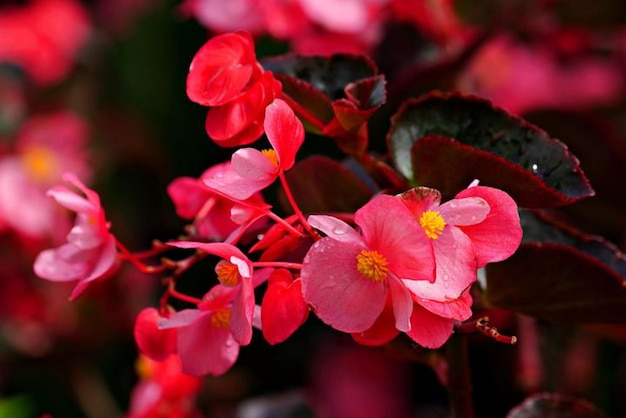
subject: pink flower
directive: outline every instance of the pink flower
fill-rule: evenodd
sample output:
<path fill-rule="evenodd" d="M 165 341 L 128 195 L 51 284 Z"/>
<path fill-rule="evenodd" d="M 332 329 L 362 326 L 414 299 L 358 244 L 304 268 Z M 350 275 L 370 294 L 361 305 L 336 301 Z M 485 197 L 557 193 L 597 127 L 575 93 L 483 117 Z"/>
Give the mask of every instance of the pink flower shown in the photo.
<path fill-rule="evenodd" d="M 241 31 L 216 36 L 203 45 L 193 58 L 187 80 L 187 94 L 191 100 L 205 106 L 212 106 L 207 115 L 205 126 L 208 136 L 221 146 L 236 146 L 249 144 L 259 138 L 263 132 L 262 123 L 267 105 L 280 95 L 282 87 L 271 72 L 265 72 L 256 59 L 253 40 L 249 33 Z"/>
<path fill-rule="evenodd" d="M 35 0 L 20 8 L 8 8 L 0 11 L 0 61 L 10 61 L 22 67 L 25 71 L 36 83 L 44 85 L 58 82 L 70 72 L 74 63 L 75 56 L 87 41 L 91 30 L 88 16 L 78 0 Z"/>
<path fill-rule="evenodd" d="M 252 281 L 253 267 L 251 262 L 238 248 L 233 245 L 222 243 L 205 243 L 185 241 L 169 242 L 168 244 L 179 248 L 193 248 L 198 249 L 206 253 L 216 255 L 222 258 L 215 268 L 218 280 L 225 289 L 221 296 L 228 295 L 232 304 L 229 308 L 229 327 L 236 341 L 242 345 L 248 345 L 252 337 L 252 321 L 255 303 L 254 298 L 254 286 Z M 220 305 L 219 309 L 224 308 Z"/>
<path fill-rule="evenodd" d="M 355 213 L 355 222 L 361 229 L 361 235 L 345 223 L 333 217 L 321 215 L 309 216 L 309 223 L 327 235 L 312 246 L 304 259 L 301 274 L 303 295 L 319 318 L 334 328 L 346 332 L 362 332 L 371 327 L 382 312 L 389 294 L 391 296 L 396 328 L 403 332 L 411 329 L 410 320 L 413 306 L 412 297 L 404 283 L 409 282 L 433 282 L 435 268 L 432 247 L 423 230 L 414 221 L 407 207 L 394 197 L 382 195 L 373 199 Z"/>
<path fill-rule="evenodd" d="M 417 297 L 442 302 L 457 299 L 476 279 L 476 270 L 491 262 L 500 261 L 510 256 L 517 248 L 521 241 L 522 233 L 516 203 L 504 192 L 490 187 L 476 186 L 462 191 L 453 199 L 440 205 L 441 194 L 436 190 L 423 187 L 409 190 L 401 195 L 401 199 L 411 212 L 416 223 L 421 226 L 429 238 L 434 252 L 436 264 L 436 284 L 412 282 L 407 285 Z"/>
<path fill-rule="evenodd" d="M 65 181 L 81 191 L 85 198 L 75 191 L 63 186 L 54 187 L 48 193 L 62 206 L 77 213 L 74 226 L 67 236 L 67 242 L 59 247 L 42 251 L 34 262 L 34 271 L 41 278 L 57 282 L 78 281 L 69 300 L 73 300 L 85 290 L 90 283 L 111 273 L 116 266 L 116 239 L 109 231 L 109 225 L 106 220 L 104 212 L 100 204 L 99 196 L 93 191 L 85 186 L 77 177 L 68 173 L 63 176 Z"/>
<path fill-rule="evenodd" d="M 255 141 L 263 134 L 263 122 L 266 108 L 275 98 L 279 96 L 282 88 L 281 84 L 276 80 L 271 72 L 264 72 L 259 77 L 255 78 L 241 94 L 222 105 L 213 107 L 208 111 L 205 123 L 205 129 L 210 138 L 220 146 L 227 147 L 246 145 Z"/>
<path fill-rule="evenodd" d="M 194 402 L 202 383 L 201 379 L 183 373 L 179 356 L 171 355 L 160 361 L 155 361 L 142 356 L 137 363 L 138 374 L 142 378 L 133 390 L 130 401 L 129 412 L 125 418 L 184 418 L 201 417 L 200 412 L 194 409 Z"/>
<path fill-rule="evenodd" d="M 267 108 L 265 118 L 264 127 L 269 141 L 273 149 L 261 151 L 251 148 L 240 149 L 233 154 L 230 169 L 205 180 L 206 185 L 224 195 L 239 200 L 244 200 L 268 186 L 276 179 L 281 172 L 290 169 L 295 162 L 295 156 L 304 140 L 304 129 L 302 124 L 288 105 L 280 99 L 276 99 Z"/>
<path fill-rule="evenodd" d="M 186 309 L 173 314 L 170 318 L 159 321 L 159 329 L 164 330 L 175 328 L 177 332 L 177 351 L 181 358 L 183 372 L 197 377 L 205 374 L 220 375 L 229 370 L 237 359 L 240 345 L 249 344 L 252 334 L 251 324 L 254 307 L 254 299 L 250 261 L 234 247 L 224 244 L 209 244 L 179 242 L 170 244 L 183 248 L 205 248 L 214 254 L 222 254 L 231 260 L 217 265 L 218 275 L 224 284 L 215 285 L 203 298 L 197 309 Z M 228 257 L 229 252 L 234 256 Z"/>
<path fill-rule="evenodd" d="M 215 192 L 204 184 L 204 180 L 229 169 L 229 163 L 218 164 L 208 169 L 197 179 L 186 177 L 180 177 L 171 182 L 167 189 L 168 193 L 175 205 L 177 214 L 185 219 L 193 220 L 193 233 L 211 241 L 221 241 L 232 242 L 242 234 L 250 226 L 257 223 L 266 214 L 270 207 L 264 202 L 260 192 L 243 201 L 235 201 Z"/>
<path fill-rule="evenodd" d="M 263 16 L 264 3 L 257 0 L 231 0 L 227 1 L 219 0 L 186 0 L 182 6 L 184 10 L 194 15 L 201 24 L 218 32 L 228 32 L 241 29 L 251 32 L 258 32 L 263 30 L 264 21 Z"/>
<path fill-rule="evenodd" d="M 207 41 L 197 52 L 191 63 L 187 79 L 187 93 L 190 100 L 205 106 L 217 106 L 222 105 L 233 99 L 241 93 L 252 78 L 254 74 L 260 74 L 262 70 L 256 61 L 254 50 L 254 42 L 249 33 L 242 31 L 215 36 Z"/>
<path fill-rule="evenodd" d="M 0 158 L 0 222 L 28 237 L 41 238 L 46 235 L 51 235 L 56 238 L 62 239 L 66 225 L 65 218 L 54 203 L 46 197 L 47 188 L 61 180 L 63 172 L 70 171 L 83 178 L 87 178 L 91 175 L 87 160 L 86 142 L 88 135 L 87 126 L 81 118 L 69 112 L 57 112 L 49 114 L 32 116 L 24 124 L 18 133 L 16 143 L 16 153 Z"/>

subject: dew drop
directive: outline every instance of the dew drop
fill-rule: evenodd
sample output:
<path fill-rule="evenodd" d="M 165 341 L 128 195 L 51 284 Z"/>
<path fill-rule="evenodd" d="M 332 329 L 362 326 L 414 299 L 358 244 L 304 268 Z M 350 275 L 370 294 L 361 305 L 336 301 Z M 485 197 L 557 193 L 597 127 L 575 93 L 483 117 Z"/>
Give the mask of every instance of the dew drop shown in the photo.
<path fill-rule="evenodd" d="M 536 164 L 532 164 L 531 169 L 533 173 L 538 173 L 539 169 L 538 165 Z"/>

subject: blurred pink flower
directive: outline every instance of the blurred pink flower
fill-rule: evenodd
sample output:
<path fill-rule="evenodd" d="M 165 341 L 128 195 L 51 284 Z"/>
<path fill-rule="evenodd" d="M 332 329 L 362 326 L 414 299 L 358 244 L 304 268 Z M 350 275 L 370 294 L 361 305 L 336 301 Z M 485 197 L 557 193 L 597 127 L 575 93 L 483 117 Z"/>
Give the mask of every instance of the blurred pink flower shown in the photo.
<path fill-rule="evenodd" d="M 66 77 L 73 67 L 77 55 L 88 40 L 91 30 L 91 24 L 87 14 L 80 2 L 73 0 L 33 0 L 26 5 L 19 7 L 9 7 L 0 9 L 0 62 L 7 61 L 18 65 L 36 82 L 43 85 L 55 83 Z"/>
<path fill-rule="evenodd" d="M 116 262 L 117 251 L 115 238 L 109 231 L 109 225 L 106 220 L 104 212 L 101 206 L 99 196 L 93 191 L 85 186 L 77 177 L 68 173 L 63 176 L 65 181 L 76 188 L 86 196 L 84 197 L 75 191 L 64 186 L 58 186 L 49 190 L 48 194 L 56 200 L 60 205 L 77 214 L 74 226 L 68 234 L 66 243 L 57 248 L 45 250 L 39 254 L 34 263 L 34 272 L 43 279 L 60 282 L 71 281 L 78 281 L 71 295 L 70 300 L 76 299 L 87 287 L 93 281 L 107 276 L 117 267 Z"/>
<path fill-rule="evenodd" d="M 137 369 L 141 379 L 132 391 L 129 410 L 125 418 L 192 418 L 201 416 L 194 406 L 194 402 L 202 383 L 201 379 L 183 373 L 179 356 L 171 355 L 161 361 L 154 361 L 142 356 L 137 363 Z"/>
<path fill-rule="evenodd" d="M 295 156 L 304 140 L 304 129 L 302 124 L 288 105 L 281 99 L 277 99 L 267 107 L 264 126 L 269 141 L 273 149 L 261 151 L 251 148 L 238 149 L 232 156 L 230 168 L 204 180 L 208 187 L 234 199 L 243 200 L 272 184 L 281 172 L 290 169 L 295 162 Z"/>
<path fill-rule="evenodd" d="M 42 238 L 46 235 L 56 236 L 66 225 L 65 218 L 54 203 L 46 195 L 46 189 L 60 181 L 63 173 L 67 171 L 75 173 L 82 178 L 89 178 L 92 172 L 88 166 L 88 157 L 86 148 L 88 136 L 88 127 L 80 117 L 72 113 L 62 111 L 50 114 L 33 116 L 26 121 L 17 135 L 15 153 L 0 158 L 0 224 L 32 238 Z"/>
<path fill-rule="evenodd" d="M 432 248 L 423 230 L 415 223 L 411 214 L 403 203 L 395 197 L 382 195 L 373 199 L 355 213 L 355 222 L 361 229 L 361 234 L 339 219 L 323 215 L 309 216 L 309 223 L 327 235 L 312 246 L 304 259 L 301 273 L 303 294 L 306 300 L 320 319 L 334 328 L 346 332 L 362 332 L 371 327 L 382 312 L 390 294 L 397 329 L 401 331 L 411 330 L 410 320 L 413 304 L 406 282 L 433 282 L 435 265 Z"/>
<path fill-rule="evenodd" d="M 618 62 L 613 58 L 581 53 L 564 62 L 546 42 L 539 44 L 527 44 L 504 35 L 492 40 L 483 46 L 469 64 L 465 72 L 460 77 L 458 83 L 460 89 L 468 93 L 476 94 L 492 100 L 495 104 L 517 114 L 540 108 L 577 109 L 611 103 L 621 99 L 626 85 L 625 76 Z"/>

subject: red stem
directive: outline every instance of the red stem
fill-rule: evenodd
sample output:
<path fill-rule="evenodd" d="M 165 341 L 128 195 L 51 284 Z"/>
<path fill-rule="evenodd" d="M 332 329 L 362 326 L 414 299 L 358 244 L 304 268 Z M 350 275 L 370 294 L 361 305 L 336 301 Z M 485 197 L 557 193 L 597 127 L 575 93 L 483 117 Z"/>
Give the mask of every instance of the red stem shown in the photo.
<path fill-rule="evenodd" d="M 148 274 L 155 274 L 160 273 L 166 270 L 167 268 L 165 265 L 149 266 L 143 263 L 139 260 L 138 256 L 130 252 L 121 242 L 116 239 L 115 242 L 117 247 L 120 252 L 120 259 L 125 260 L 130 262 L 137 268 L 142 272 Z M 147 252 L 140 253 L 141 258 L 148 257 L 152 255 L 146 255 Z M 154 251 L 156 254 L 156 250 L 151 250 Z"/>
<path fill-rule="evenodd" d="M 309 225 L 304 216 L 302 212 L 299 208 L 293 196 L 284 174 L 282 170 L 278 174 L 287 198 L 295 214 L 300 221 L 303 226 L 307 231 L 312 238 L 316 240 L 320 238 L 318 233 Z"/>

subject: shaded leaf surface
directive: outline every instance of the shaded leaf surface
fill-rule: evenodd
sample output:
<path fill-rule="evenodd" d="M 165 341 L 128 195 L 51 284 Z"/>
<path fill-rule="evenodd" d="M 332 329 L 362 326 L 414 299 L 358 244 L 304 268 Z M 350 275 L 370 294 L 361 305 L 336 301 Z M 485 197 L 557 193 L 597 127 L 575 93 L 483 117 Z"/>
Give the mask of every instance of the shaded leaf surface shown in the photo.
<path fill-rule="evenodd" d="M 505 174 L 512 178 L 524 178 L 524 186 L 516 190 L 516 198 L 528 202 L 528 206 L 546 206 L 567 204 L 594 194 L 576 159 L 563 144 L 535 126 L 492 106 L 489 101 L 456 93 L 432 93 L 413 100 L 407 101 L 394 116 L 388 138 L 389 149 L 396 165 L 401 173 L 414 182 L 421 182 L 425 178 L 432 181 L 433 174 L 427 174 L 434 162 L 425 158 L 435 158 L 439 172 L 447 171 L 446 185 L 458 191 L 466 186 L 468 177 L 479 178 L 484 185 L 491 185 Z M 458 148 L 445 141 L 421 143 L 424 138 L 433 135 L 450 138 L 472 148 Z M 504 160 L 495 165 L 496 157 Z M 454 158 L 448 158 L 447 153 L 452 153 Z M 428 184 L 438 188 L 440 184 Z M 476 155 L 469 151 L 476 149 Z M 498 168 L 489 168 L 492 164 Z M 492 154 L 494 158 L 487 158 Z"/>
<path fill-rule="evenodd" d="M 574 418 L 603 418 L 604 416 L 591 404 L 583 400 L 556 394 L 543 393 L 527 398 L 524 402 L 513 409 L 507 416 L 507 418 L 559 418 L 563 417 Z"/>
<path fill-rule="evenodd" d="M 262 64 L 265 69 L 271 71 L 282 81 L 288 76 L 305 82 L 323 93 L 332 100 L 340 99 L 345 97 L 344 89 L 349 84 L 358 80 L 374 76 L 377 72 L 375 66 L 371 60 L 364 56 L 337 54 L 329 57 L 315 56 L 302 56 L 289 54 L 279 57 L 263 60 Z"/>
<path fill-rule="evenodd" d="M 485 297 L 489 304 L 546 320 L 574 323 L 606 323 L 626 321 L 626 257 L 611 244 L 597 237 L 585 235 L 578 232 L 554 225 L 537 215 L 523 210 L 521 216 L 524 233 L 523 243 L 515 254 L 507 260 L 487 266 L 487 286 Z"/>
<path fill-rule="evenodd" d="M 330 158 L 319 156 L 312 156 L 296 164 L 286 175 L 287 179 L 295 199 L 304 213 L 343 212 L 353 212 L 369 201 L 373 193 L 362 180 L 340 163 Z M 280 197 L 284 207 L 288 208 L 284 196 Z"/>

